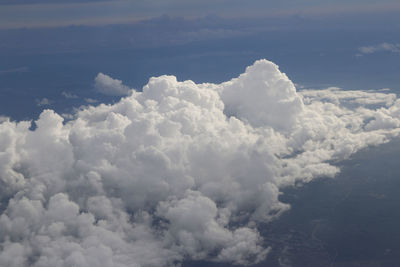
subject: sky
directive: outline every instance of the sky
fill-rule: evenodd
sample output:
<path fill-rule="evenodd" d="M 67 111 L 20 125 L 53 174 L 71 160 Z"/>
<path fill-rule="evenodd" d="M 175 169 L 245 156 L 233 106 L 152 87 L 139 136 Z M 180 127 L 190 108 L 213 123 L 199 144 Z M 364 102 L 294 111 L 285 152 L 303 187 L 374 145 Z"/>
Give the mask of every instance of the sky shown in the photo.
<path fill-rule="evenodd" d="M 25 27 L 51 27 L 71 25 L 99 25 L 125 23 L 129 23 L 163 15 L 176 16 L 188 18 L 194 18 L 209 15 L 215 15 L 233 18 L 245 17 L 249 18 L 266 16 L 277 17 L 291 15 L 324 16 L 350 14 L 376 13 L 399 11 L 400 5 L 397 1 L 386 0 L 382 1 L 361 1 L 357 0 L 349 1 L 270 1 L 250 0 L 244 5 L 242 1 L 234 0 L 202 1 L 183 1 L 179 0 L 159 1 L 120 0 L 110 1 L 33 1 L 13 1 L 1 0 L 0 23 L 2 29 Z"/>
<path fill-rule="evenodd" d="M 347 252 L 339 248 L 343 242 L 361 248 L 346 231 L 355 225 L 372 225 L 366 207 L 379 219 L 378 226 L 398 222 L 393 190 L 397 184 L 387 169 L 379 167 L 368 175 L 364 172 L 372 162 L 382 162 L 381 153 L 391 159 L 397 154 L 385 155 L 391 144 L 397 144 L 400 131 L 400 60 L 400 5 L 394 1 L 250 1 L 221 0 L 215 1 L 48 1 L 0 0 L 0 266 L 119 266 L 248 266 L 300 266 L 299 258 L 308 259 L 316 266 L 364 263 L 369 253 Z M 378 256 L 396 262 L 397 247 L 374 235 L 382 231 L 371 226 L 364 231 L 356 231 Z M 307 242 L 305 258 L 295 251 L 298 239 Z M 313 211 L 325 211 L 327 202 L 332 203 L 330 216 Z M 385 174 L 385 185 L 379 184 L 380 172 Z M 375 202 L 383 199 L 387 202 L 383 209 Z M 357 213 L 338 207 L 353 206 Z M 340 176 L 344 165 L 346 175 Z"/>

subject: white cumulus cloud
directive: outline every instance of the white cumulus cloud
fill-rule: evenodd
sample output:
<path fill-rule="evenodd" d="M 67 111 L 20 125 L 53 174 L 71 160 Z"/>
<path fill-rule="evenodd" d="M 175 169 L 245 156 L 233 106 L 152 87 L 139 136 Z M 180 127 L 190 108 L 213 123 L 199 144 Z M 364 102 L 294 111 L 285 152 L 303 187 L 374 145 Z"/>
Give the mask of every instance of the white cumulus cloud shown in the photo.
<path fill-rule="evenodd" d="M 180 82 L 173 76 L 163 76 L 151 79 L 141 92 L 132 91 L 131 95 L 112 105 L 89 106 L 79 111 L 67 123 L 54 111 L 44 110 L 36 122 L 37 128 L 31 131 L 29 121 L 16 122 L 7 120 L 0 123 L 0 196 L 4 203 L 0 220 L 0 266 L 121 266 L 172 266 L 186 259 L 219 261 L 245 265 L 262 261 L 271 249 L 259 233 L 257 225 L 273 220 L 291 207 L 279 201 L 282 187 L 324 176 L 332 177 L 340 170 L 331 164 L 332 160 L 343 160 L 366 146 L 385 143 L 400 132 L 400 102 L 395 95 L 379 92 L 345 91 L 335 88 L 297 92 L 292 82 L 271 61 L 259 60 L 238 77 L 221 84 L 197 84 L 191 81 Z M 122 82 L 100 75 L 95 79 L 109 81 L 114 87 L 122 86 Z"/>
<path fill-rule="evenodd" d="M 99 72 L 95 79 L 95 89 L 99 92 L 106 95 L 118 96 L 122 96 L 129 95 L 129 94 L 131 90 L 128 86 L 123 85 L 121 80 L 111 78 L 111 77 L 107 75 Z"/>
<path fill-rule="evenodd" d="M 0 123 L 7 121 L 11 118 L 8 117 L 3 115 L 0 115 Z"/>

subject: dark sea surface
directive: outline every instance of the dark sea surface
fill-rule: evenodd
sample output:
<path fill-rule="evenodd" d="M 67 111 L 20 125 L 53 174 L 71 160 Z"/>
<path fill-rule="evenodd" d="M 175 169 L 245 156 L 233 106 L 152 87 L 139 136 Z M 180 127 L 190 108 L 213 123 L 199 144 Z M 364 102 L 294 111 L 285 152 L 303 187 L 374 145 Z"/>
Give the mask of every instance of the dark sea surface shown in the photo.
<path fill-rule="evenodd" d="M 400 184 L 400 172 L 398 156 L 400 152 L 400 138 L 380 146 L 366 149 L 354 155 L 351 159 L 336 165 L 341 166 L 341 173 L 334 178 L 321 178 L 297 188 L 288 188 L 284 190 L 281 200 L 291 205 L 291 209 L 276 220 L 260 228 L 261 235 L 265 237 L 265 244 L 270 245 L 272 249 L 267 260 L 254 266 L 311 267 L 354 267 L 358 266 L 369 267 L 400 266 L 400 196 L 399 192 Z M 204 262 L 192 262 L 188 261 L 182 266 L 187 267 L 207 266 L 218 267 L 224 267 L 233 265 Z"/>

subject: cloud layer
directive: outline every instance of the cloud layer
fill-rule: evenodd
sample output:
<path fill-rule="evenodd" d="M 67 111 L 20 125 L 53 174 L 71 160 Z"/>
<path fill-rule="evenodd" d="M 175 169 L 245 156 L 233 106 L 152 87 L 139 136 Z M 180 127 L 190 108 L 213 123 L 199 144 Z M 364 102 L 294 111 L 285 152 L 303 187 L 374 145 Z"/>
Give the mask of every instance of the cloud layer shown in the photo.
<path fill-rule="evenodd" d="M 0 266 L 173 266 L 185 259 L 204 259 L 244 265 L 261 261 L 268 255 L 269 247 L 257 230 L 259 223 L 271 221 L 290 208 L 278 199 L 281 188 L 323 176 L 332 177 L 340 170 L 329 162 L 345 159 L 362 148 L 383 143 L 398 135 L 400 128 L 400 102 L 395 95 L 379 92 L 345 91 L 335 88 L 297 92 L 292 82 L 272 62 L 261 60 L 248 67 L 243 75 L 221 84 L 196 84 L 191 81 L 180 82 L 173 76 L 163 76 L 151 79 L 142 92 L 130 91 L 130 95 L 113 105 L 90 106 L 76 113 L 71 121 L 64 122 L 62 117 L 50 110 L 44 110 L 36 122 L 37 128 L 30 131 L 31 122 L 14 122 L 7 119 L 0 124 L 0 196 L 2 200 L 0 222 Z M 126 89 L 121 82 L 102 74 L 96 77 L 96 83 Z"/>

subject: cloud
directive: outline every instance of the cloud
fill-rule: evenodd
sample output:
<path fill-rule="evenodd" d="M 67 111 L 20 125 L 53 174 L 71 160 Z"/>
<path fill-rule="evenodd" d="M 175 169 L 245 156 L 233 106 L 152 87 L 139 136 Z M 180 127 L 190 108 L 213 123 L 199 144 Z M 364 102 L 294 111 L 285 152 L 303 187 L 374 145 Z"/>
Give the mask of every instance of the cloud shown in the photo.
<path fill-rule="evenodd" d="M 83 107 L 67 122 L 53 110 L 44 110 L 36 121 L 37 129 L 30 130 L 31 123 L 27 121 L 15 122 L 7 120 L 0 124 L 0 196 L 4 203 L 0 223 L 0 266 L 172 266 L 186 259 L 215 261 L 243 265 L 262 261 L 268 254 L 271 245 L 264 241 L 258 230 L 259 225 L 275 219 L 291 207 L 280 201 L 281 188 L 321 177 L 332 177 L 340 171 L 331 161 L 344 160 L 364 147 L 385 143 L 400 132 L 400 101 L 393 95 L 380 92 L 345 91 L 335 88 L 297 92 L 293 84 L 286 75 L 280 72 L 277 65 L 266 60 L 258 60 L 238 77 L 221 84 L 197 84 L 191 81 L 178 82 L 175 76 L 152 77 L 142 92 L 130 91 L 130 95 L 113 104 Z M 100 73 L 96 78 L 100 84 L 128 90 L 121 82 Z"/>
<path fill-rule="evenodd" d="M 379 52 L 383 52 L 400 53 L 400 44 L 393 44 L 384 42 L 384 43 L 379 44 L 370 46 L 365 46 L 358 48 L 359 52 L 362 54 L 371 54 Z"/>
<path fill-rule="evenodd" d="M 68 92 L 64 91 L 60 94 L 62 94 L 62 96 L 68 99 L 75 99 L 79 97 L 75 94 Z"/>
<path fill-rule="evenodd" d="M 11 118 L 8 117 L 3 115 L 0 115 L 0 123 L 7 121 Z"/>
<path fill-rule="evenodd" d="M 391 91 L 387 88 L 374 91 L 360 91 L 342 90 L 336 87 L 331 87 L 324 90 L 305 90 L 300 93 L 304 96 L 311 96 L 315 99 L 326 102 L 326 101 L 334 103 L 337 105 L 379 105 L 383 105 L 388 107 L 393 105 L 397 98 L 395 93 L 381 93 L 385 91 Z"/>
<path fill-rule="evenodd" d="M 99 92 L 106 95 L 121 96 L 127 95 L 130 93 L 131 89 L 127 86 L 123 85 L 121 80 L 114 79 L 109 76 L 102 73 L 100 73 L 96 76 L 95 81 L 95 89 Z"/>
<path fill-rule="evenodd" d="M 241 119 L 249 122 L 254 126 L 268 125 L 276 129 L 290 130 L 295 122 L 296 117 L 303 111 L 303 104 L 301 98 L 297 93 L 294 85 L 285 74 L 277 71 L 278 66 L 272 63 L 265 64 L 262 60 L 247 68 L 245 73 L 241 75 L 237 78 L 223 84 L 220 92 L 221 98 L 225 105 L 225 112 L 229 115 L 233 115 Z M 265 82 L 264 77 L 268 77 L 268 82 Z"/>
<path fill-rule="evenodd" d="M 85 100 L 86 102 L 91 104 L 99 102 L 98 100 L 90 98 L 85 98 Z"/>
<path fill-rule="evenodd" d="M 8 69 L 4 70 L 0 70 L 0 75 L 2 74 L 6 74 L 19 73 L 28 72 L 30 69 L 27 67 L 19 67 L 17 68 Z"/>
<path fill-rule="evenodd" d="M 238 0 L 220 1 L 196 1 L 168 0 L 167 2 L 162 0 L 144 1 L 110 0 L 20 0 L 0 0 L 0 28 L 5 29 L 46 27 L 62 27 L 72 25 L 97 25 L 128 24 L 160 16 L 164 14 L 176 17 L 184 17 L 190 19 L 206 16 L 212 14 L 227 18 L 241 19 L 258 18 L 267 18 L 289 20 L 294 16 L 301 18 L 320 19 L 322 14 L 328 20 L 334 17 L 336 27 L 344 18 L 343 14 L 347 16 L 351 15 L 353 25 L 361 17 L 368 18 L 371 22 L 371 16 L 387 16 L 399 11 L 400 5 L 392 0 L 374 1 L 369 2 L 357 0 L 355 4 L 350 1 L 335 1 L 335 3 L 318 1 L 302 1 L 290 2 L 286 1 L 256 0 L 250 1 L 244 6 L 242 1 Z M 22 13 L 26 14 L 25 19 L 21 20 L 17 15 Z M 363 18 L 358 25 L 364 21 L 363 28 L 367 29 Z M 267 23 L 267 27 L 271 27 L 271 23 Z"/>
<path fill-rule="evenodd" d="M 37 105 L 37 106 L 41 107 L 39 106 L 47 106 L 51 104 L 53 102 L 47 98 L 43 98 L 41 99 L 37 99 L 35 100 Z"/>
<path fill-rule="evenodd" d="M 103 2 L 112 1 L 116 1 L 114 0 L 72 0 L 68 1 L 64 0 L 0 0 L 0 5 L 24 5 L 41 4 L 45 3 L 56 4 L 75 3 L 98 2 Z"/>

